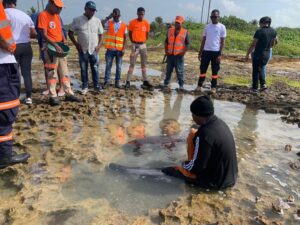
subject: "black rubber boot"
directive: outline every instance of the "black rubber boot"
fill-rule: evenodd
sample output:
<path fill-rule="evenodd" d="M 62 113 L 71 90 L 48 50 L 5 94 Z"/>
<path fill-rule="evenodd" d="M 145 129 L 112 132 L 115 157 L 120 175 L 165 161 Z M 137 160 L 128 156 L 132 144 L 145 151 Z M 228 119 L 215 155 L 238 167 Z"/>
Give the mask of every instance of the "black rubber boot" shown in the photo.
<path fill-rule="evenodd" d="M 8 166 L 15 165 L 13 164 L 23 163 L 27 162 L 28 158 L 30 158 L 30 154 L 26 153 L 16 154 L 14 151 L 14 154 L 12 156 L 8 157 L 4 157 L 0 159 L 0 169 L 6 168 Z"/>
<path fill-rule="evenodd" d="M 60 102 L 58 97 L 50 97 L 49 99 L 49 103 L 51 106 L 55 106 L 60 105 Z"/>

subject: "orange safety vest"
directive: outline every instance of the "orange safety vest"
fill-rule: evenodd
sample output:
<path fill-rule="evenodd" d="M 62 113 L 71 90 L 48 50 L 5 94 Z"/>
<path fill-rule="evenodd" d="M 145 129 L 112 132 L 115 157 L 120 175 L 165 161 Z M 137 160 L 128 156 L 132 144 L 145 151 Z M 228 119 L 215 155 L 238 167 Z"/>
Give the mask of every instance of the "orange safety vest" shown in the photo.
<path fill-rule="evenodd" d="M 168 54 L 171 55 L 178 55 L 184 52 L 186 46 L 185 45 L 185 41 L 187 34 L 187 30 L 182 28 L 175 38 L 175 28 L 173 27 L 171 27 L 168 32 Z"/>
<path fill-rule="evenodd" d="M 16 44 L 13 38 L 12 32 L 11 30 L 9 21 L 7 19 L 2 2 L 1 0 L 0 5 L 0 34 L 3 39 L 10 45 L 13 50 L 17 49 L 16 48 Z"/>
<path fill-rule="evenodd" d="M 126 25 L 123 21 L 117 33 L 115 33 L 114 28 L 114 23 L 113 21 L 109 21 L 108 24 L 108 29 L 105 35 L 104 40 L 104 45 L 106 49 L 118 49 L 116 50 L 121 51 L 123 50 L 124 42 L 124 38 L 126 30 Z"/>

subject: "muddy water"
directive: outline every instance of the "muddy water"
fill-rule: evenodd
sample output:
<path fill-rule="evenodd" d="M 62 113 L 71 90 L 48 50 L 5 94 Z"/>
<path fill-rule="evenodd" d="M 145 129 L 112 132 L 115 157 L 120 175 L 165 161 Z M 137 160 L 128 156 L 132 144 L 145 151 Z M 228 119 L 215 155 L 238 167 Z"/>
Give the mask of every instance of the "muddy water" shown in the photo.
<path fill-rule="evenodd" d="M 196 194 L 198 203 L 208 204 L 213 211 L 218 214 L 221 221 L 227 219 L 228 215 L 232 217 L 243 217 L 247 222 L 259 214 L 276 219 L 281 218 L 293 224 L 292 210 L 280 217 L 272 212 L 271 205 L 278 197 L 287 198 L 290 194 L 294 195 L 299 207 L 300 193 L 299 185 L 300 179 L 299 172 L 290 168 L 288 163 L 296 161 L 295 152 L 300 151 L 299 127 L 282 123 L 279 115 L 273 115 L 251 109 L 241 104 L 214 100 L 216 114 L 228 123 L 235 136 L 240 170 L 238 183 L 231 191 L 212 193 L 187 186 L 180 181 L 167 177 L 150 177 L 142 175 L 120 173 L 107 169 L 108 163 L 115 162 L 126 166 L 157 167 L 176 164 L 185 159 L 185 145 L 182 141 L 170 146 L 159 142 L 166 133 L 178 138 L 185 138 L 193 124 L 188 107 L 195 97 L 190 95 L 179 95 L 175 92 L 166 94 L 156 91 L 153 97 L 145 98 L 142 94 L 130 98 L 125 95 L 119 95 L 98 101 L 89 99 L 89 106 L 98 110 L 98 114 L 91 113 L 88 119 L 69 119 L 62 122 L 62 116 L 72 115 L 72 111 L 63 112 L 56 117 L 46 118 L 48 110 L 39 108 L 39 113 L 30 118 L 30 109 L 21 112 L 16 128 L 19 138 L 15 148 L 28 150 L 33 156 L 28 165 L 16 166 L 17 170 L 8 170 L 0 175 L 1 212 L 13 208 L 10 218 L 18 224 L 25 220 L 32 221 L 36 224 L 75 224 L 87 224 L 100 218 L 111 219 L 111 224 L 121 224 L 137 216 L 146 215 L 149 210 L 166 207 L 169 203 L 178 198 Z M 136 150 L 136 146 L 123 145 L 135 138 L 156 137 L 157 142 L 144 144 Z M 293 146 L 293 152 L 285 152 L 284 147 L 287 143 Z M 262 199 L 259 203 L 255 203 L 256 198 Z"/>

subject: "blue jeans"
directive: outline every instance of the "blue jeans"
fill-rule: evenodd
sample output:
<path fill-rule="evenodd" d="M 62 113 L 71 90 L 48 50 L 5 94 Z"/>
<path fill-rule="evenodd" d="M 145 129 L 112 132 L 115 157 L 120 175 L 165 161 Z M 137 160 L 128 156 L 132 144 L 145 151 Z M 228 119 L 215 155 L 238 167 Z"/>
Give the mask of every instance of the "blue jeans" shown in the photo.
<path fill-rule="evenodd" d="M 263 87 L 266 83 L 264 69 L 265 66 L 266 68 L 267 63 L 269 60 L 270 54 L 267 54 L 267 52 L 261 53 L 265 55 L 257 55 L 254 53 L 256 52 L 252 53 L 252 88 L 257 90 L 260 82 L 260 86 Z"/>
<path fill-rule="evenodd" d="M 99 70 L 98 72 L 99 64 L 99 57 L 97 53 L 95 52 L 92 54 L 80 52 L 79 55 L 79 60 L 81 71 L 82 89 L 88 88 L 88 66 L 90 62 L 90 64 L 94 88 L 99 88 Z"/>
<path fill-rule="evenodd" d="M 176 72 L 179 85 L 181 88 L 184 84 L 184 56 L 178 56 L 170 55 L 168 56 L 167 57 L 167 62 L 166 73 L 166 77 L 164 81 L 164 85 L 168 85 L 170 82 L 173 70 L 175 69 Z"/>
<path fill-rule="evenodd" d="M 123 54 L 122 51 L 117 51 L 107 50 L 105 56 L 106 61 L 105 76 L 105 80 L 104 78 L 105 83 L 109 83 L 110 81 L 111 74 L 111 70 L 114 58 L 116 58 L 116 70 L 115 81 L 116 83 L 120 81 L 121 76 L 122 58 Z"/>
<path fill-rule="evenodd" d="M 263 66 L 262 69 L 262 76 L 265 81 L 266 77 L 266 68 L 267 64 Z M 272 49 L 270 49 L 270 54 L 269 59 L 267 63 L 272 59 Z"/>

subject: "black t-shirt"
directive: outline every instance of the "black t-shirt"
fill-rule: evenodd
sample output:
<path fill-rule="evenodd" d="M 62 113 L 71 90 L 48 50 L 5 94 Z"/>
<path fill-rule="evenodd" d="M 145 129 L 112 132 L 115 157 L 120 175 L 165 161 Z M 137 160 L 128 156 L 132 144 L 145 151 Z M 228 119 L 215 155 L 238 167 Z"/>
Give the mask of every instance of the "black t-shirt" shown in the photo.
<path fill-rule="evenodd" d="M 277 35 L 276 31 L 273 28 L 269 27 L 264 27 L 257 30 L 254 36 L 254 38 L 258 40 L 254 52 L 255 56 L 261 56 L 264 52 L 265 51 L 269 51 L 271 47 L 273 39 L 275 39 Z"/>
<path fill-rule="evenodd" d="M 225 188 L 234 185 L 237 179 L 238 169 L 236 153 L 235 142 L 231 131 L 224 121 L 215 116 L 212 116 L 207 123 L 199 128 L 194 139 L 195 149 L 194 159 L 184 164 L 183 167 L 191 171 L 196 174 L 200 186 L 209 187 L 217 189 Z"/>

